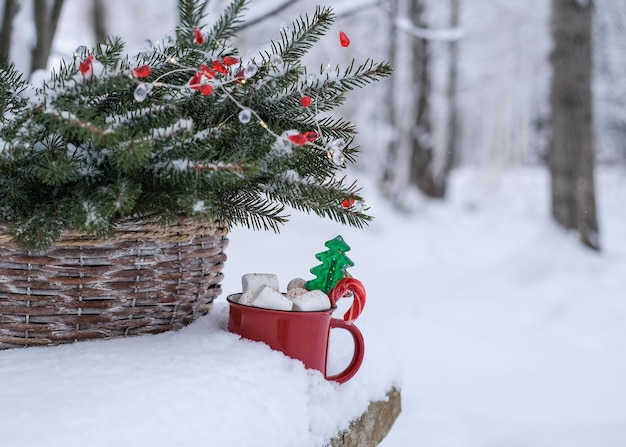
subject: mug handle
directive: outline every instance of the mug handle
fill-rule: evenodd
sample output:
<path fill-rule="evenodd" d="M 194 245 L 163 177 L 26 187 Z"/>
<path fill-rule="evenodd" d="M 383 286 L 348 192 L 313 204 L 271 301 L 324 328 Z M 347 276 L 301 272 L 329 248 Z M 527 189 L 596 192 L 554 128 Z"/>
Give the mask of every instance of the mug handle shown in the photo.
<path fill-rule="evenodd" d="M 339 319 L 331 318 L 330 324 L 330 328 L 338 328 L 347 330 L 352 335 L 354 342 L 354 351 L 352 359 L 349 365 L 341 372 L 332 376 L 325 376 L 326 380 L 335 381 L 339 383 L 344 383 L 353 377 L 359 369 L 363 361 L 364 357 L 365 347 L 363 335 L 355 325 L 346 323 L 343 319 Z"/>

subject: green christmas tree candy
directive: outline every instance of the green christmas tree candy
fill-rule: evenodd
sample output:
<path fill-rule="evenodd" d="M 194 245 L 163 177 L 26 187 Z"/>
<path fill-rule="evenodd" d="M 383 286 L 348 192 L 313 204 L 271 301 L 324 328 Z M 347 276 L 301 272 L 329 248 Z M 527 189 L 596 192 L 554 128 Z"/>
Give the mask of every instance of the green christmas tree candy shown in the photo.
<path fill-rule="evenodd" d="M 324 244 L 329 250 L 315 254 L 316 259 L 322 262 L 322 264 L 311 268 L 310 272 L 314 274 L 316 278 L 307 282 L 305 285 L 308 290 L 320 290 L 328 294 L 338 281 L 349 275 L 345 270 L 355 264 L 344 254 L 351 249 L 340 235 Z"/>

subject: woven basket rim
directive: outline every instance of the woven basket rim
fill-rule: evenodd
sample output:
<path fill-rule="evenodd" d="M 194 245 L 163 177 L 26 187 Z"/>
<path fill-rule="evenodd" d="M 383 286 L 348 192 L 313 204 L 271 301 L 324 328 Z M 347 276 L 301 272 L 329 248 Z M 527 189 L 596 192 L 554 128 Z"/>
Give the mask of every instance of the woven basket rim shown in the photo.
<path fill-rule="evenodd" d="M 229 231 L 228 227 L 220 221 L 203 220 L 189 216 L 183 215 L 170 222 L 164 222 L 157 216 L 144 216 L 121 219 L 115 223 L 115 229 L 111 234 L 102 236 L 88 234 L 75 230 L 63 231 L 60 237 L 50 248 L 57 248 L 96 244 L 104 245 L 129 241 L 146 242 L 160 241 L 164 242 L 188 242 L 200 235 L 226 235 Z M 0 223 L 0 245 L 19 246 L 13 240 L 13 236 L 9 233 L 7 224 Z"/>
<path fill-rule="evenodd" d="M 16 347 L 59 344 L 82 340 L 124 337 L 133 335 L 152 334 L 181 328 L 209 311 L 215 298 L 221 293 L 222 270 L 227 257 L 224 251 L 228 243 L 229 228 L 218 221 L 207 221 L 183 215 L 165 225 L 154 217 L 125 219 L 116 224 L 116 232 L 111 237 L 99 238 L 72 231 L 63 232 L 61 240 L 44 251 L 30 251 L 12 242 L 0 244 L 0 350 Z M 9 235 L 0 233 L 6 240 Z"/>

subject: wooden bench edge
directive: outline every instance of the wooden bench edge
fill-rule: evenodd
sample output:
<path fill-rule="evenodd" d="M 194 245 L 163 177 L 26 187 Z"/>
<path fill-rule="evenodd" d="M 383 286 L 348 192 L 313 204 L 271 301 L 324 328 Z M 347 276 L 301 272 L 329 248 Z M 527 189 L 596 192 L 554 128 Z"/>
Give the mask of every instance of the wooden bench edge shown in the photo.
<path fill-rule="evenodd" d="M 366 412 L 356 419 L 351 422 L 348 428 L 342 431 L 328 442 L 325 447 L 375 447 L 382 441 L 389 432 L 401 411 L 401 395 L 399 389 L 393 388 L 387 394 L 387 399 L 373 402 L 369 406 Z"/>

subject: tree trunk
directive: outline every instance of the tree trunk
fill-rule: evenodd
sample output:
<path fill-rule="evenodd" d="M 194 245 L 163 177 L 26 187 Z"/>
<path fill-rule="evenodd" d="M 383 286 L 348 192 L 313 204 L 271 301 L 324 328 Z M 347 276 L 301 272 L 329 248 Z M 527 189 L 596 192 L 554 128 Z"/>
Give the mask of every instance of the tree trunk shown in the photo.
<path fill-rule="evenodd" d="M 458 114 L 457 97 L 459 44 L 456 37 L 452 37 L 448 45 L 449 63 L 445 82 L 447 109 L 447 121 L 441 123 L 447 133 L 445 140 L 435 146 L 432 100 L 433 88 L 432 72 L 434 40 L 442 39 L 435 32 L 431 33 L 426 18 L 426 0 L 393 0 L 388 3 L 393 26 L 390 49 L 390 61 L 397 69 L 390 83 L 390 108 L 388 114 L 393 134 L 385 155 L 384 170 L 381 179 L 381 188 L 383 195 L 395 202 L 397 190 L 415 186 L 428 197 L 441 198 L 445 196 L 449 173 L 455 161 L 458 143 Z M 456 30 L 459 24 L 460 0 L 450 0 L 450 30 Z M 398 65 L 406 65 L 402 71 Z"/>
<path fill-rule="evenodd" d="M 446 192 L 448 180 L 448 176 L 457 158 L 459 134 L 458 103 L 458 72 L 459 50 L 459 43 L 457 39 L 453 39 L 449 44 L 449 61 L 447 77 L 447 89 L 446 93 L 448 106 L 447 141 L 444 163 L 442 172 L 438 176 L 438 181 L 437 181 L 440 197 L 444 197 Z M 457 29 L 460 23 L 460 0 L 451 0 L 450 9 L 450 29 Z"/>
<path fill-rule="evenodd" d="M 409 183 L 416 186 L 428 196 L 437 197 L 438 193 L 432 166 L 434 151 L 432 133 L 431 108 L 430 98 L 431 92 L 430 61 L 430 47 L 428 39 L 414 38 L 412 42 L 413 48 L 413 82 L 416 87 L 416 108 L 414 126 L 412 130 L 412 141 L 409 176 Z M 414 25 L 421 28 L 427 28 L 424 18 L 425 6 L 423 0 L 413 0 L 411 4 L 410 17 Z"/>
<path fill-rule="evenodd" d="M 51 52 L 52 44 L 56 31 L 64 0 L 53 0 L 51 9 L 48 5 L 50 0 L 35 0 L 34 5 L 34 14 L 36 34 L 36 43 L 32 50 L 31 73 L 40 69 L 45 69 Z"/>
<path fill-rule="evenodd" d="M 600 249 L 595 199 L 592 88 L 592 0 L 552 0 L 552 21 L 551 28 L 554 47 L 551 60 L 553 70 L 550 95 L 552 136 L 549 149 L 548 162 L 551 175 L 552 213 L 557 222 L 566 228 L 577 230 L 584 245 L 596 250 Z"/>
<path fill-rule="evenodd" d="M 99 43 L 103 43 L 108 35 L 106 27 L 105 10 L 103 0 L 93 0 L 92 9 L 92 14 L 94 29 L 95 40 Z"/>
<path fill-rule="evenodd" d="M 13 26 L 13 20 L 19 9 L 19 4 L 17 0 L 5 0 L 5 2 L 2 20 L 2 27 L 0 31 L 0 64 L 6 64 L 10 59 L 10 48 L 11 46 Z"/>
<path fill-rule="evenodd" d="M 381 189 L 383 196 L 389 199 L 394 199 L 394 187 L 397 181 L 398 160 L 399 156 L 400 144 L 397 134 L 399 129 L 398 108 L 395 99 L 395 94 L 397 86 L 397 76 L 393 75 L 388 82 L 387 96 L 390 100 L 382 104 L 386 109 L 390 129 L 393 134 L 389 141 L 385 155 L 381 180 Z M 388 47 L 389 59 L 392 66 L 396 66 L 397 33 L 398 33 L 395 21 L 398 16 L 398 0 L 390 0 L 388 4 L 390 25 L 389 48 Z"/>

